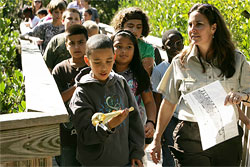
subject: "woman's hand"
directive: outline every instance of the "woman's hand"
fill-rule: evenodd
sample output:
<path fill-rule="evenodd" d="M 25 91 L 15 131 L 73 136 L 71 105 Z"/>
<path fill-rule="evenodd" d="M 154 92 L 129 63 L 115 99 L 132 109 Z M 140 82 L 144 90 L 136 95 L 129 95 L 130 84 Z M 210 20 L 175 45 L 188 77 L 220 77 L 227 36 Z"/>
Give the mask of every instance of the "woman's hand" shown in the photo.
<path fill-rule="evenodd" d="M 225 99 L 224 105 L 231 104 L 239 104 L 243 99 L 244 101 L 247 96 L 246 94 L 238 92 L 229 92 Z"/>
<path fill-rule="evenodd" d="M 159 163 L 159 162 L 161 158 L 161 147 L 162 149 L 161 144 L 161 140 L 159 139 L 154 139 L 152 143 L 152 149 L 150 155 L 151 153 L 151 157 L 153 161 L 155 164 Z"/>

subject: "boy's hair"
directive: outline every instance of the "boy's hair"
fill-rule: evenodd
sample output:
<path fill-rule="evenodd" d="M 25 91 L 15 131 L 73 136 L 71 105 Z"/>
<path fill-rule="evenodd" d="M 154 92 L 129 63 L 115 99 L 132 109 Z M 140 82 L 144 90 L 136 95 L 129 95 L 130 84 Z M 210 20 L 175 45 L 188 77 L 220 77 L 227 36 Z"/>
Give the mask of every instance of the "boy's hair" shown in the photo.
<path fill-rule="evenodd" d="M 47 15 L 48 13 L 47 9 L 46 8 L 42 8 L 38 10 L 36 14 L 39 15 L 37 14 Z"/>
<path fill-rule="evenodd" d="M 32 7 L 31 6 L 27 6 L 25 5 L 22 11 L 23 13 L 30 12 L 32 13 Z"/>
<path fill-rule="evenodd" d="M 106 35 L 102 34 L 96 34 L 89 38 L 89 39 L 86 44 L 86 54 L 88 58 L 91 56 L 91 52 L 94 50 L 101 49 L 111 48 L 114 53 L 113 43 L 111 39 Z"/>
<path fill-rule="evenodd" d="M 65 34 L 66 41 L 67 41 L 69 36 L 83 34 L 85 37 L 87 41 L 88 39 L 88 34 L 86 28 L 84 26 L 78 24 L 72 25 L 65 31 L 66 36 Z"/>
<path fill-rule="evenodd" d="M 62 19 L 65 20 L 67 12 L 68 13 L 77 13 L 79 15 L 80 21 L 81 19 L 81 15 L 79 11 L 80 10 L 78 10 L 74 8 L 70 8 L 66 9 L 63 13 Z"/>
<path fill-rule="evenodd" d="M 139 49 L 138 45 L 137 40 L 133 33 L 127 30 L 121 30 L 111 37 L 112 41 L 114 42 L 116 36 L 120 36 L 129 38 L 133 44 L 134 48 L 133 58 L 129 64 L 129 66 L 132 72 L 134 77 L 136 80 L 138 84 L 138 86 L 136 90 L 136 95 L 138 95 L 142 93 L 144 91 L 151 87 L 150 79 L 148 74 L 144 68 L 141 61 Z M 115 63 L 113 68 L 114 70 L 116 69 L 116 65 Z"/>
<path fill-rule="evenodd" d="M 84 22 L 83 25 L 88 31 L 92 29 L 97 29 L 99 32 L 99 27 L 96 22 L 91 20 L 88 20 Z"/>
<path fill-rule="evenodd" d="M 169 38 L 169 35 L 172 34 L 179 35 L 181 38 L 182 40 L 183 38 L 182 34 L 178 31 L 174 29 L 169 29 L 171 30 L 167 30 L 166 33 L 165 31 L 162 37 L 162 42 L 163 46 L 164 46 L 166 42 Z"/>
<path fill-rule="evenodd" d="M 47 7 L 51 14 L 55 9 L 59 8 L 60 11 L 64 11 L 65 10 L 67 5 L 66 4 L 64 0 L 51 0 L 49 4 L 48 3 Z"/>
<path fill-rule="evenodd" d="M 117 31 L 124 29 L 124 25 L 128 20 L 135 19 L 141 20 L 142 22 L 143 29 L 142 30 L 142 36 L 147 37 L 150 31 L 149 25 L 149 21 L 148 17 L 145 12 L 143 12 L 140 8 L 136 7 L 129 7 L 131 8 L 126 8 L 119 11 L 118 11 L 112 20 L 111 24 L 114 28 L 116 32 Z"/>
<path fill-rule="evenodd" d="M 92 15 L 92 10 L 91 9 L 88 9 L 84 11 L 86 12 L 90 15 Z"/>
<path fill-rule="evenodd" d="M 86 2 L 89 4 L 90 4 L 91 0 L 83 0 Z"/>

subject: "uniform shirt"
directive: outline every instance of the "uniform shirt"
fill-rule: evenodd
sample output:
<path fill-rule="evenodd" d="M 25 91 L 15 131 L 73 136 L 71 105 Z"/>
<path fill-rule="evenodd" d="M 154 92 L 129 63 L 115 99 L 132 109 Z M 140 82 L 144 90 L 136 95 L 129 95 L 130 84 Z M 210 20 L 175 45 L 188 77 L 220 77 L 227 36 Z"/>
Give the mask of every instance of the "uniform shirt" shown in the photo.
<path fill-rule="evenodd" d="M 221 70 L 210 64 L 215 64 L 216 62 L 209 64 L 201 58 L 204 65 L 206 69 L 206 73 L 203 73 L 201 65 L 198 58 L 198 50 L 195 46 L 187 57 L 187 61 L 184 63 L 185 67 L 183 68 L 180 63 L 180 57 L 178 56 L 174 58 L 171 64 L 165 74 L 157 89 L 161 93 L 164 95 L 166 100 L 173 104 L 177 104 L 178 101 L 182 94 L 184 95 L 217 80 L 219 80 L 227 93 L 231 91 L 239 91 L 250 92 L 250 66 L 245 57 L 241 52 L 235 51 L 235 61 L 236 59 L 235 67 L 235 71 L 234 75 L 230 78 L 219 76 L 221 74 Z M 178 119 L 193 122 L 197 122 L 195 117 L 191 109 L 185 100 L 182 98 L 180 101 Z M 238 113 L 237 109 L 234 104 L 234 109 L 238 119 Z"/>

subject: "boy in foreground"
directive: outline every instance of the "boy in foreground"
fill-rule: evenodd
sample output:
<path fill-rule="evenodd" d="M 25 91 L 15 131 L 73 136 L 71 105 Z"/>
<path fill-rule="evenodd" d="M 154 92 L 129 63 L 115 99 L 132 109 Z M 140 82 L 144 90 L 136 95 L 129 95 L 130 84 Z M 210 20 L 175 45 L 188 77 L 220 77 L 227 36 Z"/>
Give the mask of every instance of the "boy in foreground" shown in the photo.
<path fill-rule="evenodd" d="M 67 59 L 56 65 L 52 72 L 52 74 L 55 80 L 64 102 L 67 109 L 69 108 L 68 103 L 72 96 L 75 89 L 75 78 L 79 71 L 87 66 L 84 61 L 85 50 L 86 46 L 86 42 L 88 38 L 87 31 L 82 25 L 76 24 L 71 26 L 66 30 L 65 35 L 66 43 L 66 47 L 70 54 L 72 58 Z M 74 127 L 73 127 L 71 122 L 64 124 L 60 124 L 61 149 L 61 155 L 56 157 L 56 160 L 59 166 L 81 166 L 79 162 L 76 159 L 76 147 L 77 143 L 76 139 L 77 139 Z"/>
<path fill-rule="evenodd" d="M 144 154 L 144 129 L 139 115 L 137 103 L 125 79 L 112 71 L 115 57 L 112 41 L 105 35 L 100 34 L 90 37 L 86 45 L 86 55 L 84 59 L 87 65 L 91 68 L 91 72 L 80 78 L 70 103 L 70 108 L 73 114 L 73 124 L 76 129 L 77 135 L 77 160 L 84 166 L 122 166 L 131 165 L 135 167 L 136 163 L 139 167 L 143 166 L 141 160 Z M 114 117 L 102 126 L 94 126 L 91 121 L 92 116 L 97 112 L 106 113 L 112 112 L 114 110 L 123 110 L 118 116 Z M 134 111 L 130 112 L 127 108 L 134 107 Z"/>

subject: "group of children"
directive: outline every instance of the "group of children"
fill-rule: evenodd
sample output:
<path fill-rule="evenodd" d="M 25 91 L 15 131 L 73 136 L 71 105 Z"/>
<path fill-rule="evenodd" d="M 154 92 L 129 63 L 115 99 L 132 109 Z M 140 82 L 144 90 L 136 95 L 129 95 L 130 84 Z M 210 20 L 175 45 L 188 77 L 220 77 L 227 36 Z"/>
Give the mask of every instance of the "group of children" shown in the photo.
<path fill-rule="evenodd" d="M 52 38 L 44 53 L 45 61 L 52 73 L 69 113 L 71 122 L 60 125 L 61 147 L 61 155 L 55 158 L 60 166 L 78 166 L 81 164 L 85 166 L 100 165 L 115 165 L 119 166 L 134 165 L 142 166 L 142 159 L 146 145 L 151 143 L 155 128 L 157 112 L 157 110 L 151 84 L 150 75 L 153 70 L 149 62 L 154 61 L 154 48 L 149 44 L 145 42 L 141 39 L 141 35 L 148 36 L 149 30 L 148 19 L 146 15 L 141 9 L 132 7 L 128 9 L 128 14 L 121 20 L 123 24 L 111 38 L 102 34 L 92 36 L 80 22 L 79 11 L 75 9 L 67 9 L 63 15 L 63 22 L 66 31 Z M 172 56 L 180 51 L 183 47 L 183 43 L 178 43 L 183 41 L 181 34 L 174 34 L 175 31 L 171 30 L 165 35 L 163 43 L 165 47 L 172 51 Z M 108 113 L 116 110 L 124 110 L 119 116 L 112 118 L 104 127 L 96 127 L 92 125 L 91 120 L 92 115 L 97 112 Z M 129 107 L 134 107 L 134 111 L 128 113 Z"/>
<path fill-rule="evenodd" d="M 107 36 L 102 34 L 96 35 L 99 31 L 98 26 L 89 21 L 85 21 L 82 26 L 81 15 L 78 9 L 72 8 L 66 9 L 66 5 L 64 1 L 60 0 L 52 0 L 48 6 L 52 18 L 52 22 L 46 22 L 38 26 L 31 32 L 22 36 L 22 38 L 32 40 L 37 40 L 37 44 L 42 39 L 41 43 L 43 56 L 47 66 L 54 78 L 70 116 L 70 123 L 65 123 L 60 125 L 61 146 L 61 155 L 56 157 L 57 164 L 61 166 L 118 165 L 118 166 L 135 165 L 142 166 L 142 159 L 146 145 L 151 143 L 154 134 L 156 122 L 157 110 L 154 97 L 156 91 L 152 89 L 150 77 L 152 73 L 154 65 L 154 50 L 153 46 L 143 41 L 141 37 L 146 37 L 149 33 L 149 25 L 147 15 L 139 8 L 133 7 L 122 10 L 114 17 L 112 23 L 116 32 L 111 39 Z M 122 114 L 113 118 L 104 127 L 94 127 L 91 123 L 91 118 L 94 113 L 99 112 L 108 113 L 116 110 L 123 110 Z M 171 33 L 164 38 L 175 45 L 162 43 L 170 48 L 176 48 L 178 51 L 174 53 L 176 54 L 183 48 L 177 49 L 175 41 L 170 40 Z M 134 110 L 130 114 L 127 108 L 134 107 Z"/>
<path fill-rule="evenodd" d="M 97 12 L 95 8 L 91 8 L 89 4 L 90 0 L 84 0 L 82 3 L 84 8 L 82 10 L 91 11 L 88 13 L 92 13 L 92 18 L 87 17 L 86 15 L 86 20 L 81 20 L 84 18 L 84 12 L 77 9 L 68 5 L 66 1 L 64 0 L 51 0 L 47 6 L 47 9 L 42 8 L 42 1 L 40 0 L 36 0 L 32 2 L 32 7 L 26 6 L 25 6 L 23 10 L 23 14 L 26 20 L 25 24 L 26 26 L 32 28 L 27 32 L 23 33 L 20 37 L 23 39 L 29 40 L 34 43 L 38 44 L 42 54 L 44 54 L 46 48 L 50 40 L 56 35 L 64 32 L 65 30 L 64 19 L 65 17 L 62 19 L 64 11 L 67 9 L 76 9 L 80 14 L 80 19 L 81 23 L 85 21 L 91 22 L 91 25 L 94 25 L 99 32 L 97 22 L 91 20 L 96 19 L 94 20 L 99 21 L 99 17 Z M 90 23 L 87 24 L 90 25 Z M 93 29 L 95 28 L 90 28 Z"/>
<path fill-rule="evenodd" d="M 70 8 L 67 10 L 63 0 L 55 5 L 50 5 L 49 11 L 52 15 L 52 22 L 42 25 L 50 28 L 35 28 L 32 33 L 24 35 L 23 38 L 30 39 L 32 35 L 44 40 L 42 47 L 44 59 L 55 80 L 70 117 L 70 122 L 66 123 L 60 125 L 61 147 L 61 155 L 56 157 L 57 163 L 61 166 L 143 166 L 143 158 L 146 145 L 151 143 L 155 131 L 157 112 L 164 97 L 156 89 L 174 57 L 184 49 L 182 34 L 176 30 L 169 30 L 164 33 L 162 39 L 163 48 L 167 53 L 168 59 L 155 66 L 155 50 L 153 46 L 145 42 L 142 37 L 146 37 L 149 33 L 149 21 L 147 15 L 140 8 L 132 7 L 121 10 L 115 15 L 111 23 L 116 31 L 111 38 L 103 34 L 98 34 L 99 31 L 98 26 L 87 21 L 82 25 L 81 18 L 81 14 L 78 9 Z M 178 122 L 177 112 L 175 112 L 163 135 L 162 141 L 163 159 L 163 166 L 175 166 L 175 162 L 168 148 L 169 144 L 173 146 L 173 132 Z M 92 124 L 91 119 L 96 112 L 108 113 L 118 110 L 122 110 L 121 114 L 112 118 L 106 123 L 96 127 Z M 50 33 L 47 35 L 55 36 L 47 41 L 44 37 L 48 29 L 54 34 Z M 133 107 L 134 111 L 129 112 L 129 107 Z M 62 28 L 65 32 L 60 31 Z M 60 24 L 58 20 L 62 20 Z"/>

